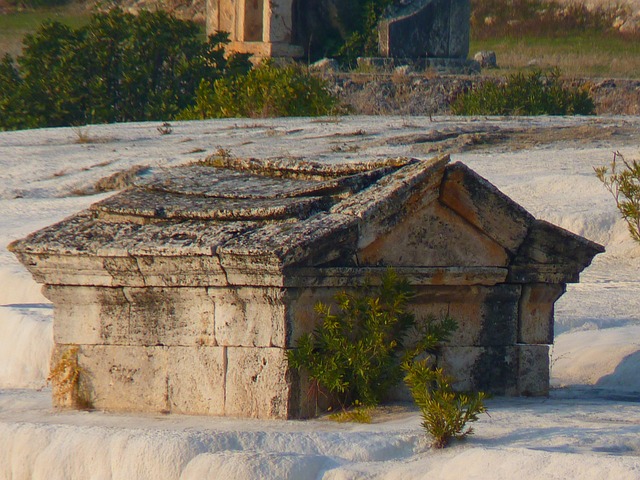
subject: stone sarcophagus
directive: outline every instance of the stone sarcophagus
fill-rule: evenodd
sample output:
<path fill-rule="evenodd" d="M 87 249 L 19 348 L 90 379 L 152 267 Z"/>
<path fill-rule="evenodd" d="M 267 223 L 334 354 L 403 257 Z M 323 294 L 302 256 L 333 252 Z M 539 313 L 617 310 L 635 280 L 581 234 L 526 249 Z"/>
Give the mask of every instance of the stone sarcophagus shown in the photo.
<path fill-rule="evenodd" d="M 479 389 L 502 395 L 545 395 L 549 384 L 548 347 L 553 341 L 553 307 L 568 282 L 573 282 L 603 247 L 535 218 L 461 163 L 452 164 L 446 156 L 425 161 L 412 159 L 342 163 L 284 160 L 244 160 L 213 157 L 206 162 L 157 172 L 132 187 L 76 215 L 13 243 L 10 247 L 39 282 L 54 305 L 54 371 L 54 401 L 61 406 L 85 405 L 107 410 L 162 412 L 268 418 L 300 418 L 314 413 L 315 402 L 300 376 L 288 367 L 287 354 L 301 334 L 312 330 L 318 320 L 312 308 L 317 301 L 330 302 L 336 292 L 357 285 L 365 276 L 393 265 L 417 290 L 413 305 L 417 315 L 451 313 L 460 326 L 437 360 L 457 379 L 459 389 Z"/>

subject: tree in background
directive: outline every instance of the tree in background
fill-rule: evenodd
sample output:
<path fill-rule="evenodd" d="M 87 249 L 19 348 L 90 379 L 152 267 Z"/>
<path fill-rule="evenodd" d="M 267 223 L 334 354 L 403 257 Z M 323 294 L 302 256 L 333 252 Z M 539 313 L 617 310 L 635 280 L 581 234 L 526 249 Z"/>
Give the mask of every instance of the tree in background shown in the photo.
<path fill-rule="evenodd" d="M 627 222 L 629 231 L 633 239 L 640 243 L 640 163 L 635 160 L 626 160 L 619 152 L 615 152 L 610 167 L 603 166 L 594 169 L 599 180 L 603 182 L 608 191 L 612 194 L 615 200 L 617 207 L 625 221 Z"/>
<path fill-rule="evenodd" d="M 196 90 L 202 79 L 212 80 L 247 72 L 251 66 L 246 55 L 233 54 L 225 58 L 224 47 L 228 41 L 225 33 L 216 33 L 203 42 L 198 37 L 200 29 L 192 22 L 180 20 L 162 11 L 143 11 L 134 16 L 117 8 L 107 12 L 94 14 L 86 26 L 74 29 L 57 22 L 45 22 L 35 33 L 24 38 L 24 53 L 15 60 L 7 55 L 0 64 L 0 129 L 9 129 L 96 123 L 171 119 L 194 102 Z"/>

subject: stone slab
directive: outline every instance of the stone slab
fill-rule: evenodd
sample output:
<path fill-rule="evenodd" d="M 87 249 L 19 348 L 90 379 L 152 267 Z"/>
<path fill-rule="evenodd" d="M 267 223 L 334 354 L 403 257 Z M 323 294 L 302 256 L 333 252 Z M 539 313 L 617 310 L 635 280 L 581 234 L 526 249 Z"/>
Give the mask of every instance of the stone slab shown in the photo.
<path fill-rule="evenodd" d="M 287 334 L 284 297 L 284 290 L 276 288 L 230 287 L 231 288 L 209 289 L 208 293 L 215 305 L 215 337 L 217 344 L 227 346 L 262 347 L 285 347 Z"/>
<path fill-rule="evenodd" d="M 550 362 L 548 345 L 517 345 L 516 347 L 518 354 L 518 394 L 524 396 L 547 396 L 549 392 Z"/>
<path fill-rule="evenodd" d="M 566 289 L 564 284 L 530 284 L 523 286 L 519 309 L 518 343 L 527 344 L 552 344 L 554 340 L 554 304 Z"/>
<path fill-rule="evenodd" d="M 291 418 L 290 411 L 291 380 L 287 365 L 286 350 L 278 348 L 261 348 L 227 347 L 227 362 L 225 415 L 230 416 L 249 418 L 261 418 L 284 419 Z"/>
<path fill-rule="evenodd" d="M 54 341 L 61 344 L 151 346 L 161 345 L 178 346 L 186 346 L 215 345 L 214 318 L 214 303 L 205 288 L 106 288 L 75 286 L 48 286 L 44 292 L 55 305 Z"/>
<path fill-rule="evenodd" d="M 604 252 L 603 246 L 542 220 L 536 220 L 514 259 L 514 265 L 527 265 L 536 264 L 566 266 L 572 267 L 577 274 L 589 265 L 596 254 Z"/>
<path fill-rule="evenodd" d="M 169 412 L 170 407 L 167 377 L 167 355 L 165 347 L 143 347 L 90 345 L 92 346 L 80 346 L 78 361 L 81 370 L 80 383 L 81 389 L 89 392 L 89 402 L 92 407 L 100 410 L 142 412 Z"/>
<path fill-rule="evenodd" d="M 305 218 L 313 212 L 326 209 L 330 200 L 319 196 L 286 198 L 269 198 L 265 199 L 241 198 L 219 198 L 196 195 L 187 195 L 170 192 L 147 190 L 138 188 L 128 190 L 120 194 L 102 201 L 91 208 L 101 213 L 103 219 L 109 219 L 106 215 L 118 215 L 124 218 L 128 216 L 141 217 L 152 219 L 170 219 L 219 220 L 230 221 L 268 219 Z"/>
<path fill-rule="evenodd" d="M 526 210 L 506 196 L 486 180 L 461 163 L 457 163 L 447 168 L 441 192 L 441 202 L 513 254 L 517 251 L 525 238 L 534 219 Z"/>
<path fill-rule="evenodd" d="M 250 264 L 257 268 L 262 266 L 269 267 L 271 272 L 275 273 L 286 266 L 319 265 L 339 259 L 350 259 L 355 252 L 357 237 L 357 226 L 354 218 L 347 215 L 323 212 L 313 216 L 306 220 L 289 223 L 268 224 L 260 228 L 226 242 L 217 251 L 230 284 L 246 284 L 244 278 L 235 279 L 234 275 L 242 275 L 246 273 Z"/>
<path fill-rule="evenodd" d="M 503 267 L 508 264 L 509 258 L 504 248 L 489 237 L 483 234 L 472 225 L 434 199 L 430 204 L 418 203 L 409 215 L 400 218 L 394 228 L 387 233 L 376 232 L 375 239 L 357 254 L 361 265 L 370 266 L 378 265 L 448 267 L 476 267 L 480 266 Z M 440 191 L 436 189 L 436 194 Z"/>
<path fill-rule="evenodd" d="M 517 285 L 502 284 L 490 287 L 482 286 L 455 286 L 419 287 L 409 306 L 418 320 L 426 319 L 430 316 L 439 319 L 448 314 L 458 323 L 458 329 L 452 334 L 449 344 L 457 346 L 506 346 L 515 344 L 517 337 L 517 326 L 513 319 L 517 317 L 521 288 Z"/>
<path fill-rule="evenodd" d="M 361 250 L 377 239 L 379 235 L 387 233 L 400 221 L 409 215 L 418 204 L 428 204 L 437 197 L 440 180 L 444 171 L 444 167 L 449 161 L 449 157 L 445 155 L 426 161 L 417 161 L 382 179 L 371 187 L 346 199 L 332 207 L 331 212 L 355 217 L 358 221 L 358 246 Z"/>

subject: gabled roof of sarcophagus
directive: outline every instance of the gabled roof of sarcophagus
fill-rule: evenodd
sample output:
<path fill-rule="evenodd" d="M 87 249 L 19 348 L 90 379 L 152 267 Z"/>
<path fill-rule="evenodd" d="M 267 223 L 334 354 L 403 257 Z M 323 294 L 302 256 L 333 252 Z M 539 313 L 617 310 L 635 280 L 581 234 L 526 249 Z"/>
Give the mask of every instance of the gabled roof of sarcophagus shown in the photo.
<path fill-rule="evenodd" d="M 257 160 L 213 157 L 202 163 L 162 170 L 85 211 L 32 234 L 9 246 L 41 283 L 54 284 L 131 285 L 184 285 L 265 284 L 288 268 L 320 267 L 327 268 L 389 265 L 424 268 L 492 267 L 517 278 L 533 281 L 552 270 L 564 279 L 575 277 L 603 247 L 536 219 L 482 178 L 461 164 L 448 165 L 448 155 L 427 160 L 397 159 L 336 163 L 278 159 Z M 554 238 L 568 243 L 565 250 L 553 246 Z"/>

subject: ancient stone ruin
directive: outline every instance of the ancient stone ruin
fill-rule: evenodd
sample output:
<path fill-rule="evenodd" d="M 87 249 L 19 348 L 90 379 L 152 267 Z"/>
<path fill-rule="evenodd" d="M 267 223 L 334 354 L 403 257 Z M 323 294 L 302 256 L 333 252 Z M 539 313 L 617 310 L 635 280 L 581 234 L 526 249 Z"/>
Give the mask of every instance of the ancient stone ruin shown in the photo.
<path fill-rule="evenodd" d="M 275 2 L 264 0 L 207 0 L 207 32 L 225 31 L 230 33 L 229 50 L 251 54 L 257 57 L 301 57 L 315 43 L 326 37 L 329 31 L 344 37 L 351 27 L 343 16 L 353 15 L 348 4 L 333 0 L 282 0 Z M 476 62 L 468 62 L 470 19 L 470 0 L 395 0 L 385 13 L 379 25 L 379 58 L 367 62 L 389 66 L 407 63 L 410 58 L 413 64 L 423 67 L 438 66 L 469 68 Z"/>
<path fill-rule="evenodd" d="M 208 34 L 220 31 L 228 32 L 230 41 L 228 50 L 234 52 L 249 53 L 257 57 L 297 57 L 302 56 L 304 51 L 302 47 L 294 44 L 292 37 L 292 0 L 280 0 L 276 2 L 268 0 L 206 0 L 206 29 Z"/>
<path fill-rule="evenodd" d="M 392 266 L 417 289 L 413 305 L 418 317 L 449 312 L 459 323 L 459 329 L 437 360 L 457 379 L 459 389 L 480 389 L 501 395 L 546 395 L 549 387 L 549 346 L 553 341 L 554 303 L 603 247 L 535 218 L 462 163 L 452 164 L 445 156 L 428 160 L 402 159 L 340 162 L 281 159 L 248 160 L 213 157 L 203 163 L 158 171 L 129 189 L 97 203 L 89 209 L 13 243 L 10 248 L 44 288 L 45 295 L 53 302 L 55 351 L 52 359 L 54 402 L 57 406 L 88 407 L 117 411 L 165 412 L 284 419 L 313 415 L 316 402 L 303 378 L 289 368 L 286 354 L 301 334 L 311 331 L 318 320 L 312 308 L 317 301 L 330 302 L 336 292 L 362 282 L 365 276 Z"/>

